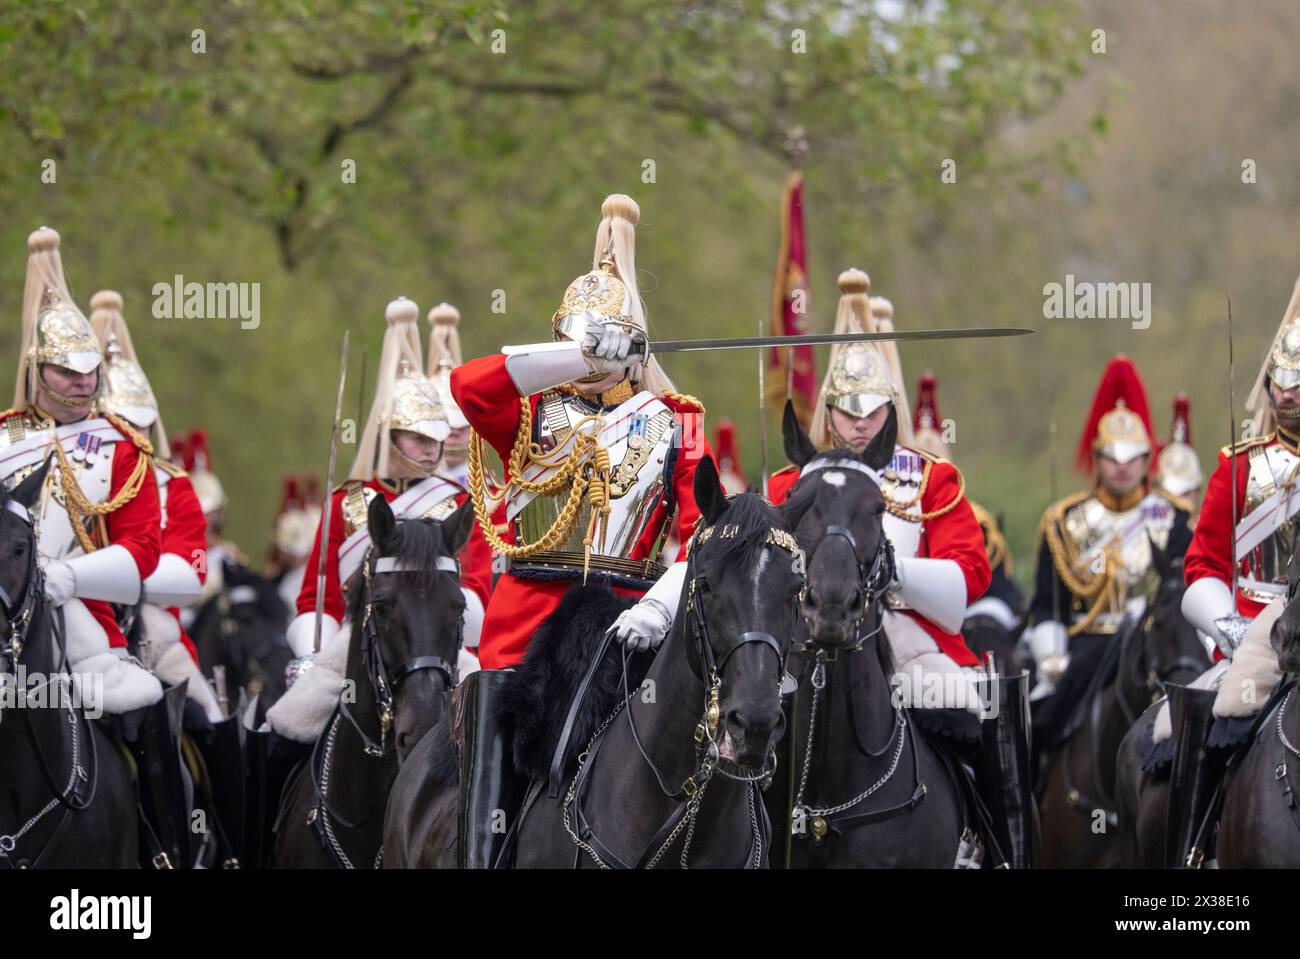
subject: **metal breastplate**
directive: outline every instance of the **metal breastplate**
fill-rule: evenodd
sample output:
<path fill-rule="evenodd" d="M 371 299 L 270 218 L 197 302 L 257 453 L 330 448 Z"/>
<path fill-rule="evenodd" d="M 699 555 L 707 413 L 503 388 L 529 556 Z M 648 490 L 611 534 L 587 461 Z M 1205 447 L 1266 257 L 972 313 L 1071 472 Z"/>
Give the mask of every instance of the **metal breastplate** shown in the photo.
<path fill-rule="evenodd" d="M 46 559 L 66 558 L 83 552 L 74 532 L 66 507 L 60 466 L 56 458 L 52 460 L 33 515 L 39 554 Z M 111 437 L 117 433 L 100 431 L 93 435 L 83 432 L 71 449 L 64 448 L 69 464 L 76 474 L 79 488 L 91 503 L 104 502 L 110 494 L 115 443 Z M 20 444 L 41 437 L 28 416 L 15 416 L 6 420 L 0 432 L 0 451 L 12 449 Z M 37 459 L 0 477 L 0 482 L 11 491 L 42 466 L 44 459 Z M 98 531 L 98 523 L 92 520 L 85 529 L 94 538 Z"/>
<path fill-rule="evenodd" d="M 1107 605 L 1087 630 L 1096 633 L 1111 632 L 1118 628 L 1128 599 L 1151 596 L 1159 583 L 1159 574 L 1152 561 L 1151 543 L 1164 549 L 1176 515 L 1174 505 L 1153 491 L 1130 509 L 1119 511 L 1110 509 L 1094 496 L 1071 508 L 1064 517 L 1065 533 L 1071 543 L 1077 566 L 1076 574 L 1089 579 L 1104 567 L 1103 549 L 1118 555 L 1117 588 L 1108 591 Z M 1076 619 L 1081 618 L 1082 609 L 1077 598 L 1075 604 Z"/>
<path fill-rule="evenodd" d="M 636 546 L 649 531 L 652 518 L 667 496 L 669 461 L 678 420 L 672 410 L 648 392 L 640 392 L 616 408 L 605 411 L 600 443 L 608 452 L 610 463 L 610 514 L 592 549 L 592 565 L 644 577 L 657 560 L 663 543 L 658 541 L 644 560 L 634 561 L 638 570 L 633 570 L 631 556 Z M 580 398 L 549 391 L 543 395 L 538 409 L 537 442 L 548 453 L 572 445 L 572 428 L 592 411 Z M 560 515 L 568 490 L 550 497 L 516 490 L 507 502 L 507 515 L 519 540 L 531 543 L 542 537 Z M 582 563 L 585 536 L 591 519 L 591 508 L 584 500 L 568 539 L 553 551 L 511 564 L 513 568 L 542 565 L 565 566 Z M 545 470 L 530 469 L 526 476 L 533 481 L 554 474 L 553 468 Z"/>
<path fill-rule="evenodd" d="M 345 593 L 352 574 L 359 566 L 368 545 L 368 537 L 353 535 L 368 529 L 368 506 L 380 492 L 360 481 L 350 480 L 345 484 L 340 509 L 343 520 L 343 542 L 339 548 L 337 557 L 339 580 Z M 396 520 L 425 519 L 443 520 L 455 511 L 457 489 L 435 477 L 429 480 L 393 481 L 399 493 L 390 503 Z M 413 491 L 422 484 L 431 484 L 422 488 L 423 495 Z M 412 496 L 419 497 L 410 502 Z M 408 502 L 402 503 L 404 496 Z"/>
<path fill-rule="evenodd" d="M 1294 517 L 1285 522 L 1241 559 L 1248 560 L 1250 576 L 1241 578 L 1239 587 L 1242 594 L 1256 602 L 1267 603 L 1286 593 L 1288 563 L 1293 553 L 1296 536 L 1296 522 Z M 1253 446 L 1248 453 L 1248 473 L 1243 518 L 1261 505 L 1300 465 L 1300 457 L 1278 443 Z"/>

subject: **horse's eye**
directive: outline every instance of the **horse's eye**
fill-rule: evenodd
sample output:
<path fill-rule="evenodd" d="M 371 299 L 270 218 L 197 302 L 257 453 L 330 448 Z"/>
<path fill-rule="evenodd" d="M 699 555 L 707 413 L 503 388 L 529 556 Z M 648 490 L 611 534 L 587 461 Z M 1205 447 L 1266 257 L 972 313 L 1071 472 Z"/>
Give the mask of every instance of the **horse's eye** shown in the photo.
<path fill-rule="evenodd" d="M 883 514 L 885 510 L 885 504 L 881 502 L 874 505 L 873 511 L 874 515 L 879 516 Z"/>

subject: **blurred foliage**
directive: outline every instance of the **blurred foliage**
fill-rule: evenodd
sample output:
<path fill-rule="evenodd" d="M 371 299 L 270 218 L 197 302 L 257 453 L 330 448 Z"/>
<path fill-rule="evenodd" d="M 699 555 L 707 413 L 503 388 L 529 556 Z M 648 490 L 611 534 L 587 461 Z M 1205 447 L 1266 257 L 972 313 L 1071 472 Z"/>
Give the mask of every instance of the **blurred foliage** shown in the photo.
<path fill-rule="evenodd" d="M 1097 195 L 1071 207 L 1063 185 L 1084 178 L 1114 96 L 1089 49 L 1094 12 L 1131 24 L 1143 17 L 1124 5 L 994 0 L 726 0 L 674 3 L 639 0 L 426 3 L 277 0 L 127 4 L 105 0 L 33 0 L 0 7 L 0 199 L 0 301 L 13 319 L 0 334 L 11 355 L 17 349 L 25 234 L 43 221 L 60 229 L 70 286 L 84 305 L 100 286 L 122 291 L 136 342 L 171 430 L 205 424 L 230 498 L 229 529 L 254 556 L 265 541 L 282 471 L 323 469 L 339 341 L 346 326 L 356 333 L 348 409 L 365 415 L 357 389 L 365 362 L 373 373 L 387 299 L 405 293 L 426 309 L 443 298 L 460 306 L 467 355 L 542 336 L 566 282 L 586 268 L 602 197 L 628 191 L 642 204 L 637 265 L 653 326 L 663 336 L 750 335 L 768 318 L 780 191 L 795 130 L 806 134 L 814 329 L 832 324 L 836 273 L 860 265 L 896 303 L 898 326 L 1041 322 L 1041 287 L 1082 257 L 1097 271 L 1146 269 L 1156 207 L 1137 224 L 1144 240 L 1111 247 L 1135 207 Z M 1056 383 L 1062 416 L 1080 408 L 1104 349 L 1078 350 L 1054 331 L 1027 343 L 937 344 L 903 352 L 909 376 L 932 364 L 940 374 L 942 411 L 959 419 L 957 455 L 979 500 L 1008 514 L 1013 550 L 1023 553 L 1047 492 L 1043 464 L 1044 385 Z M 752 476 L 758 473 L 756 357 L 717 354 L 674 357 L 667 363 L 679 386 L 740 423 L 742 451 Z M 247 331 L 233 320 L 154 319 L 151 288 L 180 274 L 188 281 L 261 283 L 261 327 Z M 1115 38 L 1113 59 L 1136 68 L 1168 32 L 1148 28 L 1140 51 Z M 1154 165 L 1171 140 L 1130 130 Z M 1159 245 L 1170 259 L 1194 255 L 1179 236 Z M 1168 171 L 1168 207 L 1182 204 L 1177 171 Z M 947 158 L 957 161 L 957 184 L 939 181 Z M 506 313 L 491 312 L 494 290 L 506 291 Z M 54 160 L 58 182 L 41 182 L 44 160 Z M 773 422 L 771 468 L 784 462 Z M 1093 239 L 1077 242 L 1086 219 Z"/>

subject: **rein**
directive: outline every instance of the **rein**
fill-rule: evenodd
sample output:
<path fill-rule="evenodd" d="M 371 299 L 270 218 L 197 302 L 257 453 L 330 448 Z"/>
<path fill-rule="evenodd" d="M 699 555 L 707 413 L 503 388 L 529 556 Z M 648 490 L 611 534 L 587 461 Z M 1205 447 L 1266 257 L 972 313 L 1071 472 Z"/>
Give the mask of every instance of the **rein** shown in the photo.
<path fill-rule="evenodd" d="M 720 704 L 721 677 L 734 652 L 749 644 L 769 648 L 777 657 L 779 675 L 784 673 L 785 656 L 779 641 L 767 631 L 745 631 L 717 652 L 710 637 L 703 601 L 710 593 L 706 576 L 697 569 L 698 546 L 713 537 L 734 538 L 739 532 L 735 525 L 699 528 L 688 546 L 686 601 L 688 661 L 692 672 L 705 688 L 702 715 L 694 730 L 694 768 L 678 787 L 674 789 L 643 746 L 629 705 L 637 690 L 628 690 L 628 652 L 624 647 L 622 680 L 625 697 L 594 733 L 578 760 L 580 765 L 562 802 L 562 824 L 573 842 L 601 868 L 655 868 L 680 835 L 686 831 L 678 864 L 687 869 L 696 822 L 707 788 L 716 776 L 745 784 L 752 839 L 743 868 L 760 868 L 772 828 L 759 793 L 770 785 L 776 768 L 776 749 L 770 750 L 761 770 L 751 774 L 731 764 L 722 756 L 717 734 L 721 719 Z M 582 810 L 581 799 L 607 728 L 625 711 L 636 750 L 652 772 L 663 796 L 677 803 L 635 864 L 624 862 L 597 838 Z M 768 529 L 764 542 L 788 552 L 795 560 L 795 569 L 802 579 L 807 575 L 803 553 L 788 530 Z M 589 674 L 605 655 L 611 638 L 608 634 L 595 655 Z M 802 588 L 794 600 L 793 617 L 797 618 L 804 592 Z M 529 805 L 542 791 L 535 787 L 531 792 Z"/>

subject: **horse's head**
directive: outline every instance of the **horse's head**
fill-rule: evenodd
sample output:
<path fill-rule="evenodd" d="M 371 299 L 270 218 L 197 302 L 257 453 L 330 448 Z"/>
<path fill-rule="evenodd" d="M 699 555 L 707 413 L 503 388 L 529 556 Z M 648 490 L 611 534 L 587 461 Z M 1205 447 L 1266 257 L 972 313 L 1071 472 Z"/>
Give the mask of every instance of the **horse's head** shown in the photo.
<path fill-rule="evenodd" d="M 364 570 L 366 588 L 357 591 L 356 608 L 351 613 L 352 622 L 362 624 L 362 661 L 376 692 L 381 715 L 389 709 L 399 763 L 445 712 L 445 693 L 455 685 L 465 599 L 462 593 L 456 555 L 470 537 L 474 513 L 468 501 L 444 520 L 396 520 L 384 497 L 376 496 L 368 508 L 368 524 L 371 546 Z"/>
<path fill-rule="evenodd" d="M 808 555 L 808 587 L 802 613 L 812 642 L 831 650 L 856 643 L 860 625 L 868 611 L 869 591 L 887 584 L 889 557 L 883 526 L 885 502 L 875 474 L 892 460 L 897 436 L 897 419 L 892 407 L 883 428 L 860 455 L 841 449 L 818 453 L 798 421 L 791 403 L 787 403 L 783 425 L 783 440 L 788 458 L 799 467 L 813 467 L 800 478 L 782 509 L 790 519 L 799 543 Z"/>
<path fill-rule="evenodd" d="M 1186 684 L 1201 674 L 1210 664 L 1205 648 L 1195 628 L 1181 614 L 1181 601 L 1185 591 L 1183 558 L 1172 558 L 1170 550 L 1161 548 L 1153 540 L 1150 544 L 1153 565 L 1159 576 L 1159 582 L 1142 629 L 1143 681 L 1150 692 L 1155 693 L 1169 683 Z"/>
<path fill-rule="evenodd" d="M 705 457 L 695 469 L 694 491 L 703 519 L 691 545 L 684 605 L 691 666 L 710 689 L 706 720 L 710 735 L 718 734 L 719 754 L 740 767 L 760 768 L 784 732 L 780 688 L 791 637 L 797 623 L 800 597 L 804 584 L 803 556 L 780 512 L 756 494 L 742 493 L 727 499 L 712 460 Z"/>
<path fill-rule="evenodd" d="M 1286 607 L 1271 628 L 1270 641 L 1278 656 L 1279 667 L 1284 672 L 1300 672 L 1300 602 L 1296 602 L 1297 588 L 1300 584 L 1300 540 L 1297 540 L 1297 548 L 1290 560 L 1288 571 L 1288 590 Z"/>
<path fill-rule="evenodd" d="M 48 459 L 45 464 L 29 476 L 11 492 L 0 486 L 0 673 L 14 672 L 30 622 L 41 599 L 35 534 L 30 511 L 36 504 L 49 467 Z"/>
<path fill-rule="evenodd" d="M 231 624 L 222 628 L 236 634 L 244 657 L 250 660 L 261 660 L 283 639 L 288 623 L 288 611 L 273 581 L 245 564 L 223 560 L 223 583 L 229 608 L 226 614 Z"/>

